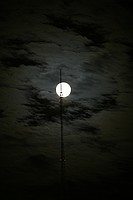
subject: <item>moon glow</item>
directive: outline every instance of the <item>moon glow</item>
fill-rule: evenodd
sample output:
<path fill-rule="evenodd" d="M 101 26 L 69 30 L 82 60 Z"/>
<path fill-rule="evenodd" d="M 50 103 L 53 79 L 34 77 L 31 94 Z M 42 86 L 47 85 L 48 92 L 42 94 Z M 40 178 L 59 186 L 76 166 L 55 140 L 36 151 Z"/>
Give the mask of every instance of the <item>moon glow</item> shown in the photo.
<path fill-rule="evenodd" d="M 63 82 L 59 83 L 56 87 L 56 92 L 59 97 L 65 97 L 69 96 L 71 92 L 71 88 L 69 84 L 65 82 Z"/>

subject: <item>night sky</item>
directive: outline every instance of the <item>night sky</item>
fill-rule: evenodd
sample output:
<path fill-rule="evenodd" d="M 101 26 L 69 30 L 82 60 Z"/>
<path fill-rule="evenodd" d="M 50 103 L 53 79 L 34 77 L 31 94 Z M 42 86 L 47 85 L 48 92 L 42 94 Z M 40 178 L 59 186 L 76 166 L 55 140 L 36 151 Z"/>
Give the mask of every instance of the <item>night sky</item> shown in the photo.
<path fill-rule="evenodd" d="M 60 115 L 59 98 L 55 91 L 56 86 L 59 82 L 59 70 L 62 69 L 62 80 L 69 83 L 73 89 L 70 96 L 63 99 L 63 112 L 64 140 L 66 161 L 65 180 L 65 196 L 67 200 L 76 199 L 101 199 L 106 200 L 126 198 L 131 200 L 133 180 L 133 102 L 133 19 L 131 1 L 127 0 L 29 0 L 19 0 L 4 0 L 0 2 L 0 178 L 1 186 L 0 199 L 5 199 L 24 200 L 28 199 L 47 200 L 60 199 Z"/>

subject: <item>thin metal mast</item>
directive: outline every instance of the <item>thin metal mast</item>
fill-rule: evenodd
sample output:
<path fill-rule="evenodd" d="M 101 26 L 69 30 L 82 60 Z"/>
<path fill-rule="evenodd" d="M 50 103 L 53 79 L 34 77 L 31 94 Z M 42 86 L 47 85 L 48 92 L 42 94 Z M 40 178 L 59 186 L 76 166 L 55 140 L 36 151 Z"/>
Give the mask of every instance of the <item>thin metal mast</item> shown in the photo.
<path fill-rule="evenodd" d="M 65 184 L 65 156 L 64 147 L 64 143 L 63 128 L 63 97 L 62 88 L 62 84 L 60 84 L 60 115 L 61 129 L 61 193 L 62 199 L 64 198 Z M 62 82 L 62 72 L 60 68 L 60 83 Z"/>

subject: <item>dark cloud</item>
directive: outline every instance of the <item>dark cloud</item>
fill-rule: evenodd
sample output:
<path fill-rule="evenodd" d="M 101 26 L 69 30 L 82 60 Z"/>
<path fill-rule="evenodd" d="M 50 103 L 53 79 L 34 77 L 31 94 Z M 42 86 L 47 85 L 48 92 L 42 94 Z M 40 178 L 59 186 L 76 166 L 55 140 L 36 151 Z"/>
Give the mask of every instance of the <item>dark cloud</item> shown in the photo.
<path fill-rule="evenodd" d="M 83 70 L 84 70 L 89 73 L 94 73 L 95 74 L 100 73 L 104 73 L 104 68 L 105 66 L 100 64 L 100 62 L 97 68 L 97 62 L 99 62 L 95 60 L 95 63 L 92 62 L 92 63 L 85 62 L 81 65 L 83 66 Z"/>
<path fill-rule="evenodd" d="M 79 130 L 84 132 L 88 134 L 89 135 L 95 135 L 99 134 L 99 130 L 100 131 L 98 128 L 87 124 L 85 125 L 80 124 Z"/>
<path fill-rule="evenodd" d="M 24 104 L 28 109 L 29 114 L 26 116 L 22 118 L 18 119 L 18 121 L 23 122 L 29 125 L 30 126 L 38 126 L 44 123 L 51 122 L 59 122 L 60 118 L 60 111 L 59 102 L 55 102 L 54 100 L 49 100 L 49 99 L 45 97 L 41 97 L 40 92 L 37 88 L 31 87 L 30 86 L 27 90 L 27 97 L 28 103 Z M 117 101 L 117 94 L 113 93 L 115 94 L 104 94 L 99 97 L 100 98 L 95 98 L 91 99 L 92 105 L 91 107 L 83 105 L 82 103 L 74 101 L 68 101 L 64 99 L 63 102 L 63 120 L 67 123 L 71 124 L 74 120 L 81 119 L 81 120 L 90 118 L 92 117 L 94 113 L 96 113 L 100 112 L 104 110 L 119 110 L 121 107 Z M 90 129 L 93 133 L 97 131 L 90 127 L 89 131 Z"/>
<path fill-rule="evenodd" d="M 26 164 L 27 166 L 28 162 L 31 167 L 31 168 L 35 168 L 33 167 L 45 170 L 51 169 L 49 168 L 53 167 L 54 163 L 55 162 L 48 157 L 43 154 L 37 154 L 35 155 L 31 155 L 28 159 L 25 164 Z"/>
<path fill-rule="evenodd" d="M 28 57 L 24 55 L 16 55 L 18 56 L 10 57 L 5 57 L 1 58 L 2 65 L 4 65 L 6 67 L 20 67 L 21 65 L 30 66 L 35 66 L 40 65 L 40 63 L 31 59 Z"/>
<path fill-rule="evenodd" d="M 27 145 L 26 142 L 25 138 L 17 135 L 18 134 L 13 134 L 11 135 L 10 133 L 6 134 L 1 132 L 0 137 L 0 141 L 1 149 L 13 147 L 14 149 L 14 147 L 17 148 L 15 147 L 25 146 Z"/>
<path fill-rule="evenodd" d="M 102 136 L 98 135 L 99 136 L 93 135 L 94 136 L 90 135 L 92 136 L 81 136 L 80 140 L 81 140 L 82 143 L 90 147 L 91 148 L 98 149 L 100 151 L 105 153 L 106 152 L 110 152 L 114 153 L 115 148 L 117 147 L 116 142 L 112 140 L 113 141 L 109 140 L 105 140 Z"/>
<path fill-rule="evenodd" d="M 132 0 L 116 0 L 118 1 L 114 1 L 116 2 L 125 8 L 131 11 L 133 10 Z"/>
<path fill-rule="evenodd" d="M 129 60 L 132 64 L 133 62 L 133 44 L 131 47 L 130 45 L 129 51 L 127 53 L 129 57 L 130 60 Z"/>
<path fill-rule="evenodd" d="M 25 121 L 28 125 L 33 126 L 37 126 L 47 122 L 58 122 L 60 118 L 60 111 L 59 102 L 58 104 L 56 103 L 55 105 L 55 102 L 43 97 L 43 98 L 39 95 L 39 91 L 35 88 L 30 87 L 32 88 L 28 89 L 28 90 L 27 96 L 29 103 L 24 105 L 27 106 L 30 114 L 23 119 L 20 119 L 20 121 Z M 74 120 L 80 118 L 80 119 L 90 117 L 91 115 L 89 112 L 88 108 L 84 106 L 81 104 L 74 102 L 70 102 L 64 101 L 63 104 L 63 117 L 66 122 L 68 121 L 69 123 Z"/>
<path fill-rule="evenodd" d="M 98 98 L 97 97 L 94 101 L 94 107 L 92 108 L 92 112 L 96 113 L 101 111 L 104 110 L 118 110 L 123 106 L 120 106 L 119 102 L 117 100 L 117 94 L 104 94 Z"/>
<path fill-rule="evenodd" d="M 112 152 L 113 154 L 114 149 L 117 147 L 116 142 L 112 140 L 113 141 L 105 139 L 104 138 L 102 134 L 102 131 L 98 127 L 87 124 L 82 124 L 82 122 L 79 126 L 80 135 L 80 139 L 81 143 L 83 143 L 85 145 L 89 146 L 89 148 L 99 149 L 98 150 L 105 153 L 106 152 Z"/>
<path fill-rule="evenodd" d="M 28 66 L 40 66 L 45 64 L 46 66 L 47 64 L 47 63 L 43 61 L 38 60 L 34 58 L 35 55 L 31 52 L 30 52 L 26 46 L 27 43 L 31 43 L 28 41 L 28 42 L 24 40 L 19 39 L 15 38 L 17 39 L 12 39 L 8 40 L 3 43 L 4 48 L 3 55 L 1 55 L 1 59 L 0 60 L 2 65 L 7 68 L 10 67 L 19 67 L 23 65 Z M 10 48 L 10 52 L 9 50 Z"/>
<path fill-rule="evenodd" d="M 15 38 L 15 37 L 6 38 L 4 37 L 1 38 L 0 43 L 3 47 L 14 49 L 20 50 L 24 49 L 24 50 L 28 51 L 28 49 L 27 45 L 31 43 L 43 44 L 44 42 L 44 44 L 47 43 L 54 43 L 58 45 L 55 41 L 44 39 L 38 38 L 40 37 L 33 34 L 25 34 L 25 36 L 24 37 L 20 36 Z M 30 54 L 30 51 L 29 52 Z"/>
<path fill-rule="evenodd" d="M 41 98 L 39 94 L 39 90 L 33 87 L 29 87 L 31 88 L 28 88 L 27 93 L 28 103 L 24 105 L 27 106 L 30 114 L 23 119 L 20 119 L 20 121 L 26 121 L 28 125 L 33 126 L 37 126 L 42 124 L 43 123 L 50 121 L 55 122 L 57 117 L 57 115 L 58 117 L 60 112 L 58 107 L 53 102 L 46 98 Z"/>
<path fill-rule="evenodd" d="M 101 27 L 97 24 L 93 23 L 87 24 L 81 24 L 77 22 L 77 23 L 72 20 L 71 16 L 67 17 L 54 15 L 53 14 L 51 15 L 46 15 L 51 22 L 50 24 L 59 28 L 69 31 L 73 31 L 78 34 L 92 41 L 85 45 L 88 46 L 94 46 L 99 47 L 103 46 L 103 45 L 107 40 L 106 41 L 107 36 L 107 32 Z"/>
<path fill-rule="evenodd" d="M 4 110 L 0 109 L 0 118 L 2 118 L 6 115 L 4 115 Z"/>

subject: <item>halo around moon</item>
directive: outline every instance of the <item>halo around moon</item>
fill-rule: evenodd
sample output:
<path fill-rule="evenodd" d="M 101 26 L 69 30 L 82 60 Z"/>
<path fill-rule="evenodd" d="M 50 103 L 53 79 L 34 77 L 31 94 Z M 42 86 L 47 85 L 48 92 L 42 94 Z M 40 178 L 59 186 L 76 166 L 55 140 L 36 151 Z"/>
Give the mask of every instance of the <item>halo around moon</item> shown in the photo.
<path fill-rule="evenodd" d="M 69 84 L 65 82 L 63 82 L 59 83 L 56 87 L 56 92 L 59 97 L 65 97 L 69 96 L 71 92 L 71 88 Z"/>

